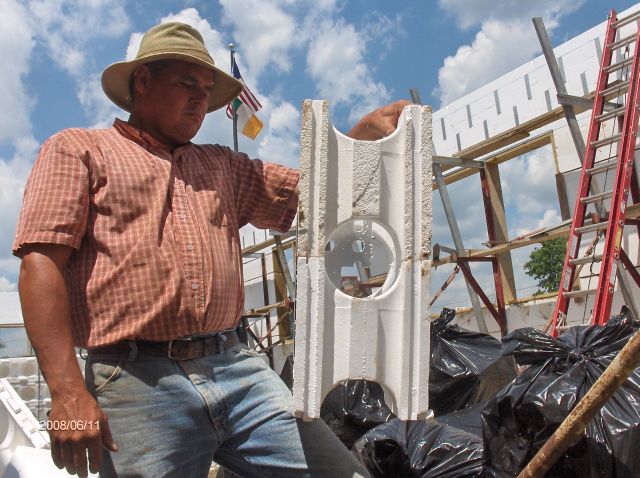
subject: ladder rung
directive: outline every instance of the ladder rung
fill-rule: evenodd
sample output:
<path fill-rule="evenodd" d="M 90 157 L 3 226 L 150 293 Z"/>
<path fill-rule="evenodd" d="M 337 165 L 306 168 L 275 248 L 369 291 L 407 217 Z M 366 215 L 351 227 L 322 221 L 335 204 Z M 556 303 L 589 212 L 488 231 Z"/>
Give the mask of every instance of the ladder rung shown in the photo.
<path fill-rule="evenodd" d="M 600 94 L 606 99 L 614 98 L 621 96 L 627 92 L 629 87 L 629 80 L 624 80 L 607 87 Z"/>
<path fill-rule="evenodd" d="M 635 12 L 614 22 L 613 25 L 614 28 L 619 28 L 630 23 L 639 18 L 640 18 L 640 10 L 639 10 Z"/>
<path fill-rule="evenodd" d="M 617 108 L 597 116 L 596 119 L 598 121 L 603 122 L 609 119 L 623 116 L 626 110 L 626 106 L 622 106 L 622 107 Z"/>
<path fill-rule="evenodd" d="M 612 43 L 608 45 L 608 48 L 613 51 L 617 49 L 628 45 L 632 43 L 636 40 L 636 33 L 633 34 Z"/>
<path fill-rule="evenodd" d="M 584 297 L 592 294 L 596 292 L 597 289 L 583 289 L 585 290 L 580 290 L 567 292 L 563 292 L 563 297 L 566 298 Z"/>
<path fill-rule="evenodd" d="M 616 142 L 620 139 L 622 134 L 618 133 L 609 137 L 600 139 L 601 140 L 593 141 L 592 140 L 591 145 L 593 148 L 597 148 L 615 143 Z"/>
<path fill-rule="evenodd" d="M 599 223 L 591 224 L 589 225 L 580 227 L 575 229 L 575 233 L 576 232 L 580 234 L 583 234 L 599 230 L 606 230 L 608 226 L 608 222 L 601 222 Z"/>
<path fill-rule="evenodd" d="M 588 204 L 596 202 L 601 200 L 610 198 L 612 196 L 613 192 L 614 191 L 606 191 L 601 193 L 593 195 L 580 198 L 580 201 L 584 204 Z"/>
<path fill-rule="evenodd" d="M 629 57 L 617 63 L 612 64 L 604 68 L 604 72 L 610 73 L 619 70 L 628 66 L 632 64 L 634 59 L 634 57 Z"/>
<path fill-rule="evenodd" d="M 576 266 L 577 265 L 587 264 L 593 262 L 598 261 L 602 259 L 602 255 L 600 253 L 599 255 L 587 256 L 569 260 L 570 265 Z"/>
<path fill-rule="evenodd" d="M 595 164 L 594 167 L 587 169 L 585 172 L 592 175 L 597 174 L 601 172 L 616 168 L 618 163 L 617 158 L 609 161 L 605 161 Z"/>

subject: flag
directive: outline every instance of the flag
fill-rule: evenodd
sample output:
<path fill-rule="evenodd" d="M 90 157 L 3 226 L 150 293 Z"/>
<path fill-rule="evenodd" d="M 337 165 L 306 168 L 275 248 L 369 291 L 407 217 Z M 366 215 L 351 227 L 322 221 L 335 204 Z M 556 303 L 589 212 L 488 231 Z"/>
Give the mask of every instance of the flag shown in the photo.
<path fill-rule="evenodd" d="M 246 85 L 240 74 L 237 64 L 233 63 L 233 76 L 241 82 L 243 86 L 242 90 L 237 98 L 227 106 L 226 113 L 229 118 L 233 119 L 233 109 L 234 107 L 237 115 L 237 121 L 238 129 L 246 136 L 252 139 L 256 137 L 263 127 L 262 121 L 254 114 L 262 107 L 260 103 Z"/>

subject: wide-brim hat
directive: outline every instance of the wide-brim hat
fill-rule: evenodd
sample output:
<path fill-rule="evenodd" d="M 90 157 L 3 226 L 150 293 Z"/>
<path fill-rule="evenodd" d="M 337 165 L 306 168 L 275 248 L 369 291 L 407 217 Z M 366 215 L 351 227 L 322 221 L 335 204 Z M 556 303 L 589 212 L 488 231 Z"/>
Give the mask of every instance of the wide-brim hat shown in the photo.
<path fill-rule="evenodd" d="M 130 76 L 139 65 L 159 60 L 174 59 L 190 62 L 209 68 L 214 71 L 214 85 L 208 100 L 208 112 L 214 111 L 231 102 L 242 90 L 241 82 L 216 67 L 213 59 L 206 48 L 202 37 L 196 29 L 183 23 L 173 22 L 158 25 L 147 31 L 143 37 L 135 60 L 114 63 L 105 69 L 102 75 L 102 86 L 105 93 L 114 103 L 126 111 L 131 112 L 132 101 L 129 89 Z"/>

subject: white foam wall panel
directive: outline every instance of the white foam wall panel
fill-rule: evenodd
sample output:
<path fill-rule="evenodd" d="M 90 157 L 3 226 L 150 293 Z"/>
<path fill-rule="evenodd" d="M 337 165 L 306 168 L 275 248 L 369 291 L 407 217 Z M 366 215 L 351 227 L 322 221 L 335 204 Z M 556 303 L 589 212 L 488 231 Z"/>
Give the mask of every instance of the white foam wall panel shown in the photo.
<path fill-rule="evenodd" d="M 481 120 L 486 119 L 492 136 L 514 127 L 513 106 L 517 106 L 519 122 L 523 123 L 547 111 L 547 105 L 544 93 L 548 88 L 553 109 L 557 107 L 556 90 L 551 79 L 544 57 L 541 55 L 456 100 L 433 113 L 437 133 L 434 137 L 435 149 L 439 154 L 450 155 L 458 151 L 456 134 L 460 134 L 460 139 L 463 149 L 485 138 Z M 553 49 L 557 58 L 562 58 L 566 79 L 565 86 L 569 94 L 580 96 L 584 95 L 581 77 L 581 73 L 585 73 L 589 90 L 594 90 L 599 66 L 599 60 L 595 41 L 599 41 L 601 46 L 606 28 L 606 10 L 601 23 L 585 32 L 570 39 Z M 491 115 L 478 114 L 485 108 L 477 109 L 476 104 L 483 99 L 492 103 L 496 89 L 500 97 L 501 115 L 494 110 Z M 621 28 L 620 36 L 624 37 L 635 31 L 636 26 L 632 24 Z M 466 105 L 470 105 L 473 116 L 473 127 L 469 127 L 466 118 Z M 524 76 L 529 75 L 532 99 L 527 98 Z M 440 129 L 441 118 L 444 120 L 448 138 L 443 141 Z M 617 14 L 620 19 L 638 9 L 637 5 Z"/>
<path fill-rule="evenodd" d="M 395 133 L 383 140 L 371 142 L 356 141 L 341 134 L 331 125 L 327 101 L 306 101 L 303 105 L 301 140 L 299 226 L 297 276 L 296 342 L 294 376 L 294 400 L 296 415 L 307 419 L 319 417 L 322 401 L 335 384 L 345 379 L 366 379 L 375 381 L 384 386 L 388 403 L 401 419 L 415 419 L 425 416 L 428 410 L 429 331 L 429 308 L 431 229 L 432 210 L 431 201 L 432 156 L 431 111 L 429 107 L 412 106 L 405 108 Z M 386 261 L 389 271 L 384 285 L 368 297 L 353 297 L 344 293 L 339 286 L 343 261 L 351 257 L 350 246 L 360 240 L 364 245 L 361 252 L 373 269 Z"/>

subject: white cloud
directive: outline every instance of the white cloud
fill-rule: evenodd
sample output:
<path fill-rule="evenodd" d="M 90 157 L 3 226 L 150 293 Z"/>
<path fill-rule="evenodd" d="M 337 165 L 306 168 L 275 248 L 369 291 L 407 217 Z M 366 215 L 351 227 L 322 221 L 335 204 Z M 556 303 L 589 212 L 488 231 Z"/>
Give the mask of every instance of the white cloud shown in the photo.
<path fill-rule="evenodd" d="M 328 99 L 333 107 L 339 106 L 349 111 L 349 121 L 353 123 L 366 113 L 388 101 L 390 95 L 383 83 L 375 81 L 365 58 L 368 44 L 375 44 L 378 59 L 387 52 L 395 40 L 403 34 L 400 26 L 400 16 L 388 17 L 375 11 L 368 12 L 360 21 L 360 28 L 346 21 L 341 15 L 341 7 L 333 0 L 315 1 L 269 0 L 221 0 L 224 21 L 232 27 L 234 40 L 239 44 L 238 58 L 244 78 L 253 89 L 257 87 L 262 74 L 271 66 L 275 75 L 289 72 L 294 56 L 306 50 L 307 66 L 306 71 L 315 84 L 316 96 Z M 246 11 L 251 11 L 253 15 L 247 16 Z"/>
<path fill-rule="evenodd" d="M 268 123 L 262 133 L 257 153 L 259 157 L 269 161 L 284 164 L 291 167 L 298 167 L 299 135 L 300 115 L 299 110 L 290 103 L 285 102 L 276 105 L 272 108 Z"/>
<path fill-rule="evenodd" d="M 438 86 L 432 94 L 438 96 L 443 106 L 453 101 L 522 64 L 539 54 L 540 46 L 531 21 L 532 17 L 539 16 L 543 18 L 547 30 L 551 33 L 561 17 L 576 10 L 583 4 L 585 0 L 542 0 L 535 2 L 523 2 L 515 0 L 439 0 L 439 6 L 455 17 L 459 28 L 467 29 L 476 25 L 482 26 L 471 44 L 459 47 L 455 54 L 446 58 L 438 73 Z"/>
<path fill-rule="evenodd" d="M 538 220 L 538 225 L 537 223 L 538 228 L 545 228 L 553 226 L 556 226 L 562 222 L 562 219 L 557 209 L 547 209 L 544 213 L 542 218 Z"/>
<path fill-rule="evenodd" d="M 290 50 L 298 45 L 300 40 L 295 18 L 282 8 L 284 2 L 275 0 L 220 0 L 223 10 L 223 21 L 233 26 L 233 40 L 237 43 L 239 55 L 246 64 L 251 75 L 245 78 L 258 78 L 267 67 L 272 65 L 281 71 L 288 72 L 291 67 Z"/>
<path fill-rule="evenodd" d="M 386 16 L 376 11 L 372 11 L 365 15 L 363 24 L 361 30 L 362 36 L 369 42 L 375 42 L 379 44 L 376 49 L 376 56 L 378 60 L 384 58 L 392 49 L 398 39 L 407 37 L 403 25 L 402 16 L 398 15 L 392 17 Z"/>
<path fill-rule="evenodd" d="M 11 245 L 13 241 L 17 219 L 21 207 L 24 185 L 33 160 L 39 146 L 37 141 L 30 137 L 23 137 L 15 140 L 15 153 L 10 160 L 0 159 L 0 222 L 2 229 L 0 236 L 0 276 L 16 278 L 19 266 L 19 261 L 11 255 Z"/>
<path fill-rule="evenodd" d="M 467 93 L 487 83 L 518 66 L 535 55 L 539 50 L 535 33 L 525 24 L 521 22 L 502 22 L 490 20 L 483 24 L 482 30 L 478 32 L 471 45 L 464 45 L 457 50 L 456 54 L 445 58 L 443 66 L 439 69 L 438 76 L 439 85 L 438 89 L 439 97 L 442 105 L 446 105 Z M 517 48 L 511 47 L 518 44 Z"/>
<path fill-rule="evenodd" d="M 538 228 L 560 223 L 560 219 L 554 166 L 550 147 L 548 146 L 516 159 L 511 160 L 500 166 L 503 195 L 507 209 L 509 226 L 514 237 Z"/>
<path fill-rule="evenodd" d="M 131 34 L 126 52 L 126 61 L 130 61 L 134 59 L 137 55 L 144 33 L 140 32 L 135 32 Z"/>
<path fill-rule="evenodd" d="M 12 282 L 8 279 L 5 277 L 0 276 L 0 292 L 12 292 L 17 291 L 17 284 Z"/>
<path fill-rule="evenodd" d="M 2 15 L 0 15 L 0 51 L 2 51 L 2 60 L 0 64 L 0 109 L 0 143 L 31 133 L 31 125 L 29 117 L 34 103 L 23 83 L 23 78 L 28 74 L 31 55 L 34 45 L 33 34 L 26 22 L 27 12 L 23 6 L 12 0 L 8 0 L 3 3 Z"/>
<path fill-rule="evenodd" d="M 439 7 L 454 17 L 459 28 L 466 29 L 476 25 L 480 25 L 488 20 L 511 21 L 515 20 L 522 21 L 527 21 L 536 16 L 542 17 L 547 22 L 555 22 L 562 16 L 577 10 L 584 4 L 586 0 L 538 0 L 534 2 L 524 2 L 520 0 L 438 0 Z"/>
<path fill-rule="evenodd" d="M 307 55 L 307 66 L 309 74 L 316 83 L 316 87 L 320 96 L 329 100 L 333 107 L 342 104 L 352 105 L 349 121 L 354 122 L 363 115 L 388 101 L 390 96 L 384 84 L 374 81 L 368 66 L 364 60 L 366 40 L 352 25 L 341 19 L 336 21 L 326 20 L 316 26 L 315 34 L 310 43 Z"/>
<path fill-rule="evenodd" d="M 125 11 L 123 0 L 30 0 L 24 3 L 29 11 L 24 22 L 32 27 L 34 32 L 36 43 L 46 51 L 47 55 L 59 68 L 70 76 L 76 84 L 76 93 L 86 115 L 96 126 L 108 124 L 118 110 L 109 103 L 101 92 L 99 85 L 99 72 L 93 71 L 91 45 L 97 40 L 117 37 L 125 33 L 130 27 L 130 21 Z"/>
<path fill-rule="evenodd" d="M 19 262 L 10 255 L 17 215 L 20 208 L 23 188 L 37 144 L 32 137 L 32 127 L 30 117 L 35 102 L 25 87 L 24 80 L 30 70 L 30 63 L 34 45 L 34 34 L 28 23 L 28 11 L 20 4 L 12 0 L 3 1 L 3 11 L 0 17 L 0 51 L 4 52 L 0 68 L 0 142 L 12 148 L 14 152 L 10 158 L 0 158 L 0 223 L 2 227 L 0 231 L 0 289 L 12 290 L 11 278 L 16 276 Z"/>
<path fill-rule="evenodd" d="M 77 77 L 85 73 L 88 54 L 86 46 L 90 41 L 97 38 L 114 37 L 124 34 L 130 25 L 122 0 L 30 0 L 28 4 L 34 28 L 39 32 L 38 41 L 44 44 L 50 56 L 58 66 L 71 75 Z"/>
<path fill-rule="evenodd" d="M 113 122 L 113 118 L 123 111 L 109 100 L 104 93 L 101 83 L 101 72 L 96 72 L 86 75 L 84 81 L 78 82 L 76 94 L 86 114 L 93 122 L 89 127 L 96 128 L 103 128 L 110 127 Z"/>

